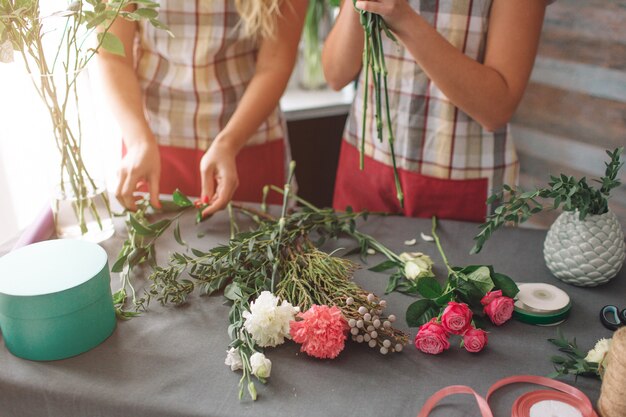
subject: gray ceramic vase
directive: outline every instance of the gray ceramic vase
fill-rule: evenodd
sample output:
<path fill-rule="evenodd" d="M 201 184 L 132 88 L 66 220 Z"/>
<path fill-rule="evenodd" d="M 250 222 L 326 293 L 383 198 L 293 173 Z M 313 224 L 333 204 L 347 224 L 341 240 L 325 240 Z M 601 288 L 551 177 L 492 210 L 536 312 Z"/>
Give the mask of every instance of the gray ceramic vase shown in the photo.
<path fill-rule="evenodd" d="M 569 284 L 589 287 L 604 284 L 617 275 L 623 264 L 626 256 L 624 234 L 617 218 L 613 212 L 609 211 L 601 215 L 589 215 L 581 222 L 577 212 L 564 212 L 560 215 L 549 229 L 544 244 L 544 258 L 547 266 L 554 276 Z"/>

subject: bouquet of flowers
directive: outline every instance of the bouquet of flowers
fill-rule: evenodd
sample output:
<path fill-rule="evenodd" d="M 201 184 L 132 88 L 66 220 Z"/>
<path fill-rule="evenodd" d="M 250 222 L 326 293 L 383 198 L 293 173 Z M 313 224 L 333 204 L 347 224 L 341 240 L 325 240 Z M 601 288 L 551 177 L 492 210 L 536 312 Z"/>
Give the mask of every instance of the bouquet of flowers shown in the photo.
<path fill-rule="evenodd" d="M 462 337 L 461 344 L 468 352 L 480 352 L 488 342 L 487 332 L 481 328 L 486 324 L 485 316 L 498 327 L 511 319 L 514 306 L 514 298 L 520 290 L 510 277 L 494 271 L 493 266 L 481 265 L 474 265 L 463 267 L 452 267 L 448 261 L 436 232 L 437 220 L 433 216 L 432 223 L 432 235 L 448 271 L 448 279 L 443 287 L 431 276 L 423 276 L 416 282 L 416 290 L 423 298 L 410 305 L 406 313 L 406 320 L 409 326 L 419 326 L 419 330 L 415 338 L 415 345 L 420 351 L 430 354 L 439 354 L 450 347 L 449 339 L 453 334 Z"/>
<path fill-rule="evenodd" d="M 252 218 L 256 225 L 252 230 L 241 232 L 231 216 L 231 237 L 228 243 L 207 250 L 191 249 L 191 253 L 173 253 L 168 266 L 155 266 L 150 278 L 151 286 L 144 296 L 135 300 L 136 305 L 144 307 L 155 297 L 161 303 L 182 304 L 196 288 L 206 295 L 221 291 L 231 304 L 228 329 L 231 341 L 225 362 L 231 369 L 244 371 L 240 383 L 240 398 L 246 389 L 254 400 L 257 395 L 253 377 L 264 383 L 270 375 L 272 365 L 262 349 L 277 346 L 290 338 L 301 345 L 301 351 L 317 358 L 334 358 L 341 352 L 348 337 L 358 343 L 364 343 L 384 355 L 401 351 L 408 341 L 408 336 L 392 326 L 396 316 L 385 314 L 386 301 L 361 288 L 351 278 L 358 265 L 349 260 L 333 256 L 318 249 L 321 243 L 342 233 L 357 237 L 364 252 L 371 247 L 393 254 L 373 238 L 356 230 L 356 219 L 367 215 L 353 212 L 337 213 L 330 209 L 318 209 L 291 193 L 289 183 L 283 188 L 271 187 L 284 195 L 280 218 L 275 218 L 266 211 L 232 205 L 230 211 L 236 209 Z M 133 239 L 126 242 L 113 268 L 128 277 L 131 269 L 141 263 L 154 261 L 154 242 L 175 219 L 163 220 L 150 224 L 144 218 L 130 213 L 130 225 Z M 173 200 L 181 207 L 201 210 L 205 207 L 202 202 L 195 204 L 182 194 L 176 193 Z M 288 197 L 294 197 L 305 206 L 302 210 L 287 213 Z M 126 297 L 126 288 L 118 293 L 118 313 Z M 174 232 L 177 242 L 184 244 L 177 223 Z M 290 180 L 295 166 L 292 162 Z"/>

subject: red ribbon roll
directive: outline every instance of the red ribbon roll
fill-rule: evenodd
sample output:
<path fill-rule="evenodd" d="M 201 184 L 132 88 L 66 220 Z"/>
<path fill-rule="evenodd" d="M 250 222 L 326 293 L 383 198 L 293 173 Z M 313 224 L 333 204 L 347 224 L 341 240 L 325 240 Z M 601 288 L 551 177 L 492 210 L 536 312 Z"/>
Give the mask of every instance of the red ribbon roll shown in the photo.
<path fill-rule="evenodd" d="M 478 404 L 482 417 L 494 417 L 488 404 L 488 400 L 494 392 L 504 386 L 516 383 L 529 383 L 552 388 L 557 391 L 540 390 L 524 394 L 515 401 L 511 414 L 512 417 L 530 417 L 530 410 L 533 405 L 539 402 L 549 400 L 559 401 L 568 404 L 578 410 L 585 417 L 598 417 L 594 410 L 588 397 L 581 391 L 567 384 L 549 378 L 529 375 L 522 375 L 502 379 L 491 386 L 485 399 L 468 386 L 457 385 L 444 388 L 433 394 L 425 403 L 417 417 L 427 417 L 439 401 L 450 395 L 459 394 L 469 394 L 474 396 Z"/>

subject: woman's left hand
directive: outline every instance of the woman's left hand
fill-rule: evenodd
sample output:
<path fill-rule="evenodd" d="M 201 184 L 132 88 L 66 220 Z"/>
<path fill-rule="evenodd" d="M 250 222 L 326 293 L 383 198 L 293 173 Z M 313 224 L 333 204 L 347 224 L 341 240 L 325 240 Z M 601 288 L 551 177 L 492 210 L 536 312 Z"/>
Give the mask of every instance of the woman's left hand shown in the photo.
<path fill-rule="evenodd" d="M 202 186 L 201 193 L 201 201 L 207 202 L 208 206 L 202 211 L 202 217 L 205 218 L 224 208 L 231 200 L 239 184 L 236 163 L 236 159 L 237 151 L 225 141 L 218 138 L 213 141 L 213 142 L 207 151 L 203 156 L 200 163 L 201 179 Z"/>
<path fill-rule="evenodd" d="M 405 29 L 406 23 L 410 21 L 409 17 L 416 13 L 412 8 L 407 0 L 360 0 L 355 3 L 355 8 L 365 11 L 377 14 L 383 17 L 387 25 L 395 32 L 399 32 Z"/>

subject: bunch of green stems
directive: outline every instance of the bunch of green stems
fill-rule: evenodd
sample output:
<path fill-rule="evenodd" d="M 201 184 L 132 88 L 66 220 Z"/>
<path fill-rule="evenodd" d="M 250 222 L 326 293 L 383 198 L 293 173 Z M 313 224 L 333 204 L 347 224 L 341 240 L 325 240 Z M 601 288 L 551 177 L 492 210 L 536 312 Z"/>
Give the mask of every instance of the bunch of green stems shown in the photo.
<path fill-rule="evenodd" d="M 394 137 L 391 121 L 386 64 L 383 45 L 383 32 L 391 41 L 398 42 L 380 15 L 357 9 L 360 15 L 360 22 L 364 30 L 363 66 L 364 75 L 362 127 L 360 149 L 360 170 L 364 169 L 365 140 L 367 129 L 367 118 L 370 70 L 372 79 L 375 105 L 374 114 L 378 140 L 382 142 L 384 137 L 383 116 L 383 107 L 382 103 L 384 97 L 386 123 L 388 134 L 388 140 L 392 161 L 397 198 L 402 208 L 404 205 L 404 196 L 398 174 L 395 154 Z"/>

